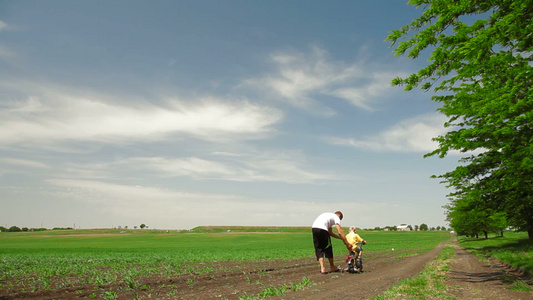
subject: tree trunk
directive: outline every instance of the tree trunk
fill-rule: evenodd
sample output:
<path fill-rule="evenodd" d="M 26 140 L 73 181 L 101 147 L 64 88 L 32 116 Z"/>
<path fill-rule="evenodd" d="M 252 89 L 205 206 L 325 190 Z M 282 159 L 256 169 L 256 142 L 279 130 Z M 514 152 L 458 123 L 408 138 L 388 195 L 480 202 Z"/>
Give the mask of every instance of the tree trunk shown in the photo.
<path fill-rule="evenodd" d="M 484 232 L 485 239 L 488 239 L 488 233 L 489 232 L 485 231 Z"/>
<path fill-rule="evenodd" d="M 527 222 L 527 226 L 526 229 L 527 227 L 528 236 L 529 240 L 533 240 L 533 218 L 529 218 Z"/>

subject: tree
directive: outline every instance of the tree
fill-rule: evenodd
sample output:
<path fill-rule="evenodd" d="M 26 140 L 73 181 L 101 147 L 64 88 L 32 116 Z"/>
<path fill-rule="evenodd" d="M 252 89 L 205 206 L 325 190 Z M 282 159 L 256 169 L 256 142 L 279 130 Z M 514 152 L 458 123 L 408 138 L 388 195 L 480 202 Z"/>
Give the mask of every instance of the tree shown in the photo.
<path fill-rule="evenodd" d="M 529 239 L 533 239 L 533 146 L 533 92 L 531 88 L 533 81 L 532 53 L 533 49 L 533 0 L 473 0 L 469 1 L 409 0 L 410 4 L 423 8 L 423 14 L 406 26 L 392 32 L 387 39 L 396 46 L 395 53 L 415 59 L 426 49 L 432 50 L 428 65 L 406 78 L 395 78 L 392 83 L 396 85 L 403 85 L 407 91 L 417 87 L 426 91 L 433 90 L 436 94 L 431 98 L 442 105 L 438 110 L 449 119 L 444 125 L 449 129 L 447 134 L 433 138 L 440 144 L 436 150 L 425 155 L 444 157 L 452 150 L 471 154 L 460 159 L 461 164 L 453 170 L 439 176 L 454 192 L 450 194 L 451 203 L 448 207 L 448 217 L 466 221 L 452 209 L 462 201 L 474 201 L 480 210 L 503 214 L 510 225 L 528 232 Z"/>
<path fill-rule="evenodd" d="M 507 217 L 506 219 L 505 213 L 501 212 L 496 212 L 489 217 L 489 219 L 491 226 L 492 231 L 497 232 L 499 231 L 501 237 L 502 236 L 503 238 L 503 230 L 508 227 Z"/>
<path fill-rule="evenodd" d="M 387 226 L 384 228 L 386 228 L 390 231 L 397 231 L 397 229 L 398 231 L 397 226 Z"/>
<path fill-rule="evenodd" d="M 422 223 L 419 228 L 420 228 L 420 231 L 427 231 L 429 229 L 427 224 L 423 223 Z"/>
<path fill-rule="evenodd" d="M 10 232 L 19 232 L 22 230 L 18 227 L 16 226 L 12 226 L 7 230 Z"/>
<path fill-rule="evenodd" d="M 144 223 L 140 225 L 140 228 L 143 229 L 146 227 L 147 227 Z"/>

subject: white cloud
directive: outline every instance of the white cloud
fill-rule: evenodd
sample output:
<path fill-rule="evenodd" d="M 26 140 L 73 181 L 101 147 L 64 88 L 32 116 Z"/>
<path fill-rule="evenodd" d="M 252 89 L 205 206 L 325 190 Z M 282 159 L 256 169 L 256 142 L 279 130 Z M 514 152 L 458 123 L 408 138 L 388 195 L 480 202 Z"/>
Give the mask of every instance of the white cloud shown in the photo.
<path fill-rule="evenodd" d="M 333 114 L 332 110 L 321 104 L 316 100 L 317 96 L 333 96 L 347 101 L 357 107 L 367 110 L 372 110 L 371 103 L 377 96 L 384 95 L 390 86 L 390 80 L 399 74 L 393 74 L 389 72 L 384 72 L 367 70 L 364 62 L 351 63 L 337 62 L 330 60 L 326 51 L 315 46 L 310 54 L 300 53 L 278 53 L 271 55 L 271 61 L 275 66 L 275 72 L 261 77 L 248 79 L 243 82 L 243 86 L 251 86 L 255 88 L 272 92 L 276 95 L 280 96 L 293 106 L 311 110 L 319 110 L 325 114 Z"/>
<path fill-rule="evenodd" d="M 0 31 L 4 30 L 8 27 L 6 23 L 1 20 L 0 21 Z"/>
<path fill-rule="evenodd" d="M 17 166 L 27 167 L 36 168 L 50 168 L 47 164 L 40 162 L 32 160 L 21 159 L 13 158 L 0 158 L 0 162 L 9 164 Z"/>
<path fill-rule="evenodd" d="M 245 101 L 230 103 L 221 99 L 209 98 L 203 99 L 187 104 L 178 100 L 170 100 L 166 107 L 149 104 L 139 104 L 131 103 L 119 104 L 99 101 L 95 99 L 62 95 L 55 95 L 41 98 L 33 97 L 24 102 L 18 102 L 0 110 L 0 142 L 5 144 L 58 142 L 71 140 L 82 141 L 116 142 L 125 141 L 149 141 L 163 139 L 172 134 L 185 134 L 208 140 L 214 140 L 222 138 L 255 135 L 272 131 L 271 127 L 282 119 L 281 110 L 255 105 Z"/>
<path fill-rule="evenodd" d="M 433 113 L 402 121 L 388 129 L 374 136 L 359 139 L 334 137 L 326 138 L 326 141 L 333 144 L 351 146 L 357 148 L 383 152 L 391 151 L 394 152 L 430 152 L 436 149 L 438 144 L 431 139 L 444 134 L 448 131 L 442 126 L 446 120 L 444 115 Z"/>
<path fill-rule="evenodd" d="M 273 153 L 263 153 L 259 155 L 248 153 L 245 153 L 233 156 L 226 156 L 223 161 L 219 161 L 209 160 L 197 157 L 177 158 L 151 157 L 143 157 L 131 158 L 118 161 L 108 165 L 115 166 L 122 170 L 127 169 L 131 169 L 137 172 L 156 172 L 159 176 L 164 177 L 186 176 L 197 179 L 211 179 L 246 182 L 257 182 L 261 181 L 270 182 L 301 183 L 310 183 L 322 180 L 329 180 L 334 178 L 330 174 L 307 170 L 305 162 L 299 160 L 289 156 L 277 155 Z"/>
<path fill-rule="evenodd" d="M 120 158 L 115 160 L 92 162 L 93 163 L 70 162 L 65 163 L 59 160 L 54 164 L 54 168 L 50 170 L 51 176 L 65 178 L 73 178 L 83 180 L 114 180 L 118 178 L 135 180 L 146 177 L 155 180 L 163 178 L 174 178 L 183 177 L 198 180 L 246 182 L 278 182 L 292 184 L 298 184 L 319 183 L 339 179 L 331 170 L 322 170 L 318 169 L 306 161 L 305 155 L 297 151 L 284 152 L 263 150 L 256 152 L 247 150 L 229 155 L 214 154 L 206 148 L 207 151 L 197 150 L 194 156 L 180 156 L 177 152 L 167 156 L 149 156 L 141 157 L 137 156 Z M 121 156 L 128 156 L 125 151 Z"/>
<path fill-rule="evenodd" d="M 236 168 L 230 166 L 220 162 L 207 160 L 195 157 L 191 157 L 180 159 L 175 158 L 153 157 L 145 157 L 141 158 L 131 158 L 117 162 L 118 165 L 127 166 L 147 170 L 156 171 L 165 176 L 189 176 L 195 178 L 215 178 L 234 177 L 237 172 Z"/>
<path fill-rule="evenodd" d="M 369 105 L 369 99 L 364 97 L 365 94 L 363 90 L 355 88 L 340 88 L 342 89 L 337 89 L 330 92 L 330 94 L 339 98 L 345 99 L 355 106 L 362 108 L 366 110 L 372 110 L 372 109 Z"/>
<path fill-rule="evenodd" d="M 245 163 L 246 168 L 242 175 L 241 180 L 248 178 L 252 181 L 277 181 L 289 183 L 308 183 L 317 182 L 323 180 L 330 180 L 335 177 L 326 173 L 320 173 L 313 171 L 305 170 L 299 162 L 289 159 L 274 159 L 267 159 L 251 160 Z"/>

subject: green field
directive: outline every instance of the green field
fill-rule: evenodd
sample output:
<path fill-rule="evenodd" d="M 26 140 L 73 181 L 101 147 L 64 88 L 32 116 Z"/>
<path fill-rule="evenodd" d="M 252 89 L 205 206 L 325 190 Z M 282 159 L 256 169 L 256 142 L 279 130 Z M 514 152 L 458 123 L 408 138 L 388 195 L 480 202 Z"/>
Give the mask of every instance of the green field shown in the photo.
<path fill-rule="evenodd" d="M 0 285 L 0 291 L 14 281 L 19 285 L 23 285 L 27 291 L 75 286 L 81 284 L 103 284 L 156 274 L 170 278 L 185 273 L 207 274 L 214 271 L 211 266 L 199 267 L 195 262 L 230 261 L 272 259 L 285 259 L 314 256 L 310 228 L 264 228 L 236 227 L 234 228 L 200 228 L 190 231 L 118 230 L 74 230 L 12 233 L 0 233 L 0 282 L 8 282 L 6 286 Z M 360 231 L 359 234 L 368 241 L 364 251 L 369 254 L 386 253 L 394 250 L 402 255 L 410 255 L 432 249 L 441 242 L 450 238 L 450 234 L 446 232 L 386 232 Z M 335 255 L 346 255 L 346 249 L 340 241 L 334 239 Z M 51 281 L 57 284 L 51 286 Z"/>

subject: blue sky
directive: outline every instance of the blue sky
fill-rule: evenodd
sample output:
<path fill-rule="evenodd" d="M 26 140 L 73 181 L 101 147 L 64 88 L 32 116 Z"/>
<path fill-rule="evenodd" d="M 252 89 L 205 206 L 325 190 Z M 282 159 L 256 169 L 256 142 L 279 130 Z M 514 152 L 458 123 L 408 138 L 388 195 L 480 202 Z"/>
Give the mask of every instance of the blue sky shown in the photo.
<path fill-rule="evenodd" d="M 146 224 L 153 228 L 183 229 L 203 225 L 309 226 L 320 212 L 340 210 L 346 214 L 342 225 L 366 228 L 402 224 L 438 226 L 446 225 L 443 206 L 450 191 L 429 176 L 454 169 L 459 157 L 422 158 L 436 146 L 430 138 L 443 133 L 444 118 L 435 111 L 438 106 L 430 100 L 431 94 L 390 86 L 391 78 L 413 73 L 426 63 L 425 57 L 415 61 L 393 55 L 393 50 L 385 40 L 391 30 L 398 29 L 423 12 L 401 1 L 48 1 L 0 1 L 0 226 L 100 228 Z"/>

